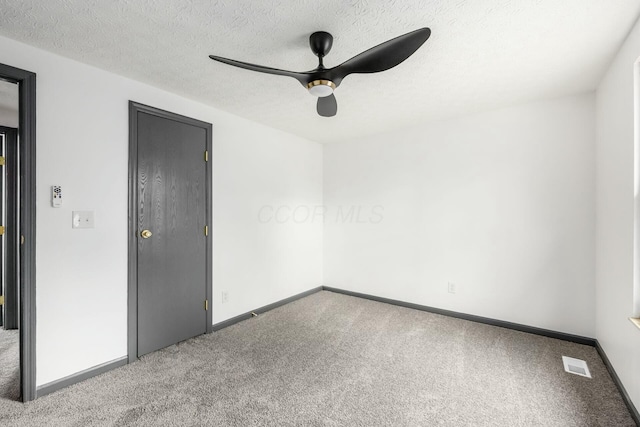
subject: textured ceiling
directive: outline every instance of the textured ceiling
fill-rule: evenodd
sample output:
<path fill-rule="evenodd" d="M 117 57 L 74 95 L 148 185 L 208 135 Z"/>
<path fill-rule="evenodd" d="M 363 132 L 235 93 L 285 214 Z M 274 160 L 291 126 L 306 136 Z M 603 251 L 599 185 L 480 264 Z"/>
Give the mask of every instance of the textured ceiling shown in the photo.
<path fill-rule="evenodd" d="M 640 12 L 640 0 L 345 0 L 202 0 L 184 1 L 162 0 L 0 0 L 0 34 L 182 95 L 264 124 L 321 142 L 330 142 L 381 132 L 432 120 L 539 99 L 593 90 Z M 433 35 L 416 54 L 392 70 L 377 74 L 348 76 L 337 90 L 338 116 L 323 119 L 315 113 L 315 99 L 294 79 L 237 69 L 209 60 L 211 54 L 298 72 L 315 68 L 317 61 L 308 47 L 308 35 L 320 29 L 334 34 L 334 45 L 324 64 L 332 67 L 371 47 L 399 35 L 427 25 Z"/>

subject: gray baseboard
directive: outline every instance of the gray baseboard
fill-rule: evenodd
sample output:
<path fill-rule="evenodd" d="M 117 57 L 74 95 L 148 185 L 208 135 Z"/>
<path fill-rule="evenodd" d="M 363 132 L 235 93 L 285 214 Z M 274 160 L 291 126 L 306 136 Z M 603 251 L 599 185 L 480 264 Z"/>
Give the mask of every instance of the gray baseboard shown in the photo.
<path fill-rule="evenodd" d="M 505 328 L 533 334 L 596 347 L 596 340 L 592 338 L 569 334 L 525 325 L 463 313 L 427 306 L 365 294 L 326 286 L 322 289 L 329 291 L 390 304 L 414 309 L 471 321 Z"/>
<path fill-rule="evenodd" d="M 217 323 L 213 325 L 213 331 L 215 332 L 240 322 L 252 318 L 254 313 L 259 315 L 276 308 L 307 296 L 323 290 L 322 286 L 317 287 L 301 293 L 259 308 L 249 312 L 242 314 L 221 322 Z"/>
<path fill-rule="evenodd" d="M 85 370 L 40 386 L 36 390 L 36 396 L 38 398 L 77 383 L 96 376 L 116 368 L 126 365 L 128 363 L 128 359 L 127 355 L 122 357 L 93 367 Z"/>
<path fill-rule="evenodd" d="M 620 379 L 615 371 L 604 350 L 598 341 L 596 339 L 596 344 L 595 346 L 597 351 L 604 363 L 608 371 L 620 393 L 623 399 L 623 400 L 636 424 L 636 425 L 640 427 L 640 414 L 635 406 L 631 400 L 627 392 Z"/>

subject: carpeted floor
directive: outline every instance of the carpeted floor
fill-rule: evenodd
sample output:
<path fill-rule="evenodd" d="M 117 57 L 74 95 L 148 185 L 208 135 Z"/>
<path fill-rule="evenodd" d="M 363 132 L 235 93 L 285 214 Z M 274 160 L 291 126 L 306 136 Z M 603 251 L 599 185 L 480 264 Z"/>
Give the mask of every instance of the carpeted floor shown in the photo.
<path fill-rule="evenodd" d="M 0 400 L 0 425 L 15 426 L 270 426 L 635 426 L 626 407 L 594 348 L 323 291 L 210 335 L 199 337 L 143 357 L 134 363 L 25 404 Z M 561 355 L 587 360 L 593 379 L 564 373 Z"/>
<path fill-rule="evenodd" d="M 19 330 L 5 330 L 0 326 L 0 399 L 17 401 L 20 397 L 19 344 Z"/>

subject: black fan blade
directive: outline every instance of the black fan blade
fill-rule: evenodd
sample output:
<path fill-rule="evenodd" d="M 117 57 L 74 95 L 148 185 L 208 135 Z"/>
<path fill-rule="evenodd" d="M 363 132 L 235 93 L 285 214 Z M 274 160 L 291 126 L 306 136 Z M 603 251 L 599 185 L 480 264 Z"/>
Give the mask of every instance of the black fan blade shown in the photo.
<path fill-rule="evenodd" d="M 277 69 L 234 60 L 216 56 L 212 55 L 208 55 L 211 59 L 223 63 L 245 69 L 269 74 L 279 75 L 292 77 L 299 81 L 302 84 L 306 86 L 308 79 L 308 74 Z"/>
<path fill-rule="evenodd" d="M 348 74 L 357 73 L 374 73 L 384 71 L 394 67 L 398 65 L 409 57 L 419 48 L 424 44 L 431 34 L 430 28 L 422 28 L 406 34 L 405 34 L 390 40 L 372 48 L 350 59 L 331 70 L 338 76 L 340 80 Z"/>
<path fill-rule="evenodd" d="M 319 97 L 317 103 L 317 111 L 320 116 L 327 117 L 332 117 L 336 115 L 337 111 L 337 102 L 335 97 L 332 93 L 330 96 L 324 97 Z"/>

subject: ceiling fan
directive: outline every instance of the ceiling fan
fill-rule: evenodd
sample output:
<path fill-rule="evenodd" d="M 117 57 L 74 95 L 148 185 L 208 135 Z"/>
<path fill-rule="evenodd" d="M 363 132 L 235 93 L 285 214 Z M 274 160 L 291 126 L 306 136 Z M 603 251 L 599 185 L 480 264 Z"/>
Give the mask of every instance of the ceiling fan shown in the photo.
<path fill-rule="evenodd" d="M 430 36 L 431 32 L 429 28 L 422 28 L 387 41 L 359 54 L 334 68 L 324 68 L 323 59 L 330 51 L 333 43 L 333 35 L 323 31 L 314 32 L 309 39 L 311 50 L 319 59 L 319 66 L 311 71 L 301 72 L 295 72 L 257 65 L 216 56 L 208 55 L 212 59 L 233 66 L 259 72 L 292 77 L 299 81 L 313 95 L 318 97 L 317 106 L 317 111 L 320 116 L 329 117 L 335 116 L 337 112 L 337 103 L 333 92 L 347 75 L 357 73 L 374 73 L 387 70 L 398 65 L 414 53 Z"/>

